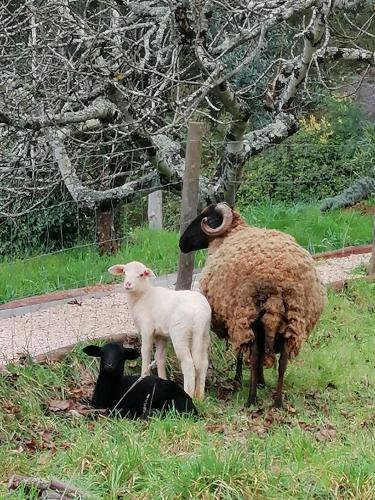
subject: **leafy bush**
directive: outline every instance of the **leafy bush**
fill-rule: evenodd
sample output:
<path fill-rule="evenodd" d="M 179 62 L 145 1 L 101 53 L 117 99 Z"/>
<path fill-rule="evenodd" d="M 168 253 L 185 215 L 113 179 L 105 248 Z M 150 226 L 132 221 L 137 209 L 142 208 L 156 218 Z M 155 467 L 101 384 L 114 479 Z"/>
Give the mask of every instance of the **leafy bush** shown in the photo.
<path fill-rule="evenodd" d="M 8 256 L 13 258 L 30 255 L 34 253 L 46 253 L 71 247 L 80 240 L 87 239 L 88 234 L 93 233 L 95 221 L 92 215 L 78 209 L 77 204 L 59 193 L 45 201 L 44 205 L 20 217 L 0 219 L 0 257 Z"/>
<path fill-rule="evenodd" d="M 281 144 L 252 159 L 247 165 L 244 176 L 244 181 L 239 190 L 237 199 L 239 205 L 244 207 L 251 203 L 268 200 L 287 202 L 307 202 L 336 194 L 350 185 L 355 179 L 367 175 L 374 175 L 375 139 L 375 128 L 373 124 L 366 123 L 359 108 L 346 100 L 330 99 L 323 103 L 317 113 L 303 118 L 299 132 Z"/>

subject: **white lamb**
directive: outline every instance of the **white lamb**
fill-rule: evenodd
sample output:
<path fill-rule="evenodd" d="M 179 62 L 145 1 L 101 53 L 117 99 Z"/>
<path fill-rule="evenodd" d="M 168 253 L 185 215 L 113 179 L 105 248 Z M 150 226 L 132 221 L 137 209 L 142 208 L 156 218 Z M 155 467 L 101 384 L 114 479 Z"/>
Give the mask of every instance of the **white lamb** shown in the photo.
<path fill-rule="evenodd" d="M 124 276 L 124 285 L 130 310 L 136 326 L 141 335 L 142 343 L 141 353 L 142 357 L 142 377 L 149 375 L 152 351 L 154 340 L 156 347 L 155 358 L 159 377 L 166 379 L 166 341 L 170 337 L 177 356 L 180 362 L 184 380 L 184 390 L 188 395 L 197 399 L 203 399 L 208 365 L 209 334 L 211 319 L 211 308 L 207 300 L 200 292 L 192 291 L 177 291 L 166 288 L 154 286 L 150 283 L 150 278 L 155 276 L 153 272 L 140 262 L 131 262 L 127 264 L 111 266 L 108 270 L 111 274 Z"/>

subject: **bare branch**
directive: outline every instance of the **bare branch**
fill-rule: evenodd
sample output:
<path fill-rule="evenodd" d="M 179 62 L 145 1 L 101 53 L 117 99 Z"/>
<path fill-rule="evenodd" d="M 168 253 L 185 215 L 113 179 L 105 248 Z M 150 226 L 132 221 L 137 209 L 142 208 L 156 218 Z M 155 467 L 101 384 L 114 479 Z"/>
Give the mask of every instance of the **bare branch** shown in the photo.
<path fill-rule="evenodd" d="M 329 47 L 322 53 L 319 51 L 316 55 L 317 61 L 330 60 L 339 60 L 341 59 L 349 61 L 353 61 L 362 62 L 369 65 L 375 65 L 375 52 L 370 51 L 365 49 L 343 48 L 337 47 Z"/>
<path fill-rule="evenodd" d="M 98 119 L 110 121 L 116 120 L 119 116 L 119 110 L 115 107 L 113 103 L 102 98 L 98 98 L 90 105 L 86 108 L 75 112 L 67 112 L 61 115 L 56 115 L 40 117 L 29 117 L 15 118 L 4 112 L 0 112 L 0 122 L 4 123 L 14 128 L 27 129 L 31 129 L 37 131 L 43 128 L 54 126 L 63 126 L 75 123 L 81 123 L 89 120 Z"/>
<path fill-rule="evenodd" d="M 83 186 L 67 154 L 64 144 L 64 133 L 58 130 L 53 129 L 49 129 L 47 137 L 60 172 L 64 182 L 72 197 L 76 202 L 93 208 L 96 204 L 109 199 L 116 200 L 120 200 L 129 203 L 137 198 L 147 195 L 161 188 L 159 176 L 156 172 L 152 172 L 134 181 L 129 182 L 119 187 L 101 191 L 94 190 Z"/>

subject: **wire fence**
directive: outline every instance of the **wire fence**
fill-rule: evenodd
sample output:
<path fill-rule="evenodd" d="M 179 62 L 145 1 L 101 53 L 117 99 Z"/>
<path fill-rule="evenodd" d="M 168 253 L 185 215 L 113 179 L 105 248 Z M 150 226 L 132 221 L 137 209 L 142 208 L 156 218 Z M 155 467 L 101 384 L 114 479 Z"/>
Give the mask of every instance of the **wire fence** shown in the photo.
<path fill-rule="evenodd" d="M 176 279 L 174 273 L 178 263 L 178 230 L 180 219 L 180 198 L 175 192 L 176 182 L 163 184 L 163 225 L 169 231 L 152 231 L 148 229 L 147 196 L 142 196 L 119 211 L 121 234 L 99 239 L 98 225 L 103 209 L 88 209 L 71 200 L 65 192 L 59 190 L 52 198 L 43 200 L 44 205 L 28 209 L 35 200 L 20 200 L 27 211 L 19 217 L 0 218 L 0 304 L 30 296 L 96 285 L 103 286 L 72 296 L 68 294 L 50 297 L 55 301 L 54 306 L 36 300 L 10 311 L 6 305 L 0 306 L 0 345 L 3 361 L 16 358 L 26 352 L 37 355 L 90 338 L 135 335 L 135 329 L 127 310 L 121 287 L 106 288 L 102 285 L 115 283 L 107 271 L 111 264 L 133 260 L 142 261 L 163 277 L 161 284 L 174 287 Z M 348 145 L 299 143 L 280 145 L 248 163 L 238 191 L 239 206 L 250 223 L 268 227 L 274 227 L 290 232 L 309 250 L 321 250 L 372 241 L 372 224 L 370 215 L 360 215 L 358 211 L 344 212 L 340 215 L 321 215 L 316 205 L 313 209 L 275 203 L 270 194 L 279 186 L 299 192 L 302 186 L 308 186 L 310 192 L 321 192 L 323 184 L 328 193 L 332 192 L 330 184 L 334 176 L 312 176 L 308 167 L 316 163 L 326 175 L 329 168 L 324 162 L 332 159 L 332 151 L 340 158 L 347 157 L 354 147 Z M 223 143 L 203 140 L 202 175 L 212 178 Z M 277 174 L 277 168 L 267 170 L 268 163 L 286 161 L 294 156 L 306 164 L 297 171 L 285 168 Z M 149 172 L 153 167 L 149 165 L 142 169 L 139 160 L 128 161 L 124 181 Z M 347 186 L 363 175 L 364 169 L 358 170 L 356 162 L 342 166 Z M 118 246 L 118 254 L 99 256 L 99 244 L 114 243 Z M 97 189 L 98 174 L 91 182 L 86 173 L 80 172 L 80 182 Z M 197 253 L 195 267 L 203 267 L 205 257 L 203 253 Z M 118 210 L 118 204 L 110 202 L 104 210 L 108 213 Z M 145 148 L 132 148 L 127 153 L 145 153 Z M 365 256 L 352 264 L 360 267 L 369 256 Z M 109 174 L 115 176 L 122 173 L 117 165 Z M 99 182 L 102 189 L 110 186 Z M 197 287 L 197 275 L 192 284 Z"/>

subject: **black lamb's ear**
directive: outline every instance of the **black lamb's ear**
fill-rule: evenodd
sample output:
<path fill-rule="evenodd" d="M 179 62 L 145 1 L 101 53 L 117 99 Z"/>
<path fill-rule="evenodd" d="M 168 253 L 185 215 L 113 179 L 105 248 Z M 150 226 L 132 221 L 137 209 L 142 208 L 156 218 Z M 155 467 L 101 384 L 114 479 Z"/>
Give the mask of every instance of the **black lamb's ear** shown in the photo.
<path fill-rule="evenodd" d="M 125 360 L 134 360 L 140 357 L 140 352 L 133 348 L 124 348 L 124 356 Z"/>
<path fill-rule="evenodd" d="M 83 352 L 89 356 L 96 357 L 101 357 L 101 347 L 94 345 L 89 345 L 83 348 Z"/>

